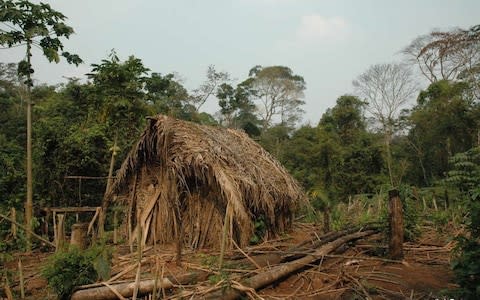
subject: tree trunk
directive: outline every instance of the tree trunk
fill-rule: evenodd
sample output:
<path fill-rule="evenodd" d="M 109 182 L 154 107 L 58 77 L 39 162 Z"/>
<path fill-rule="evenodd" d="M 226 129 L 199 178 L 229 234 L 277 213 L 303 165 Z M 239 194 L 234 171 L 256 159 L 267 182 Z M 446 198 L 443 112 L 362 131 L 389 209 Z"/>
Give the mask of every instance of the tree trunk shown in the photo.
<path fill-rule="evenodd" d="M 385 141 L 386 155 L 387 167 L 389 175 L 390 182 L 392 187 L 394 187 L 395 186 L 393 177 L 392 164 L 391 145 L 391 131 L 389 127 L 385 133 Z"/>
<path fill-rule="evenodd" d="M 243 284 L 247 287 L 257 290 L 275 282 L 276 281 L 306 266 L 311 264 L 320 259 L 325 255 L 332 252 L 340 246 L 350 241 L 364 237 L 373 234 L 375 231 L 365 231 L 363 232 L 359 232 L 344 236 L 325 245 L 318 249 L 314 252 L 305 256 L 305 257 L 274 267 L 267 271 L 256 275 L 245 280 Z M 241 291 L 230 288 L 213 293 L 205 298 L 210 299 L 236 299 L 243 295 Z"/>
<path fill-rule="evenodd" d="M 115 289 L 122 297 L 132 297 L 135 289 L 135 282 L 128 282 L 126 283 L 112 283 L 109 287 L 102 284 L 96 284 L 82 287 L 73 293 L 71 300 L 114 300 L 119 298 L 111 289 Z M 154 287 L 162 289 L 168 289 L 173 287 L 176 285 L 193 284 L 197 282 L 206 280 L 208 273 L 206 272 L 194 272 L 174 277 L 172 276 L 161 278 L 156 282 L 152 279 L 139 281 L 138 295 L 145 295 L 153 292 Z"/>
<path fill-rule="evenodd" d="M 389 193 L 389 202 L 390 224 L 390 229 L 389 254 L 392 259 L 403 259 L 403 243 L 404 239 L 403 218 L 403 212 L 402 205 L 398 190 L 390 190 Z"/>
<path fill-rule="evenodd" d="M 31 91 L 31 76 L 29 72 L 27 75 L 27 112 L 26 110 L 27 118 L 27 143 L 26 147 L 27 153 L 27 164 L 26 168 L 27 182 L 27 197 L 25 205 L 25 219 L 27 231 L 26 232 L 26 249 L 29 253 L 32 249 L 32 243 L 31 232 L 33 229 L 32 216 L 33 218 L 33 192 L 32 159 L 32 114 Z M 28 66 L 31 67 L 31 45 L 32 41 L 29 39 L 27 39 L 27 49 L 26 53 Z"/>

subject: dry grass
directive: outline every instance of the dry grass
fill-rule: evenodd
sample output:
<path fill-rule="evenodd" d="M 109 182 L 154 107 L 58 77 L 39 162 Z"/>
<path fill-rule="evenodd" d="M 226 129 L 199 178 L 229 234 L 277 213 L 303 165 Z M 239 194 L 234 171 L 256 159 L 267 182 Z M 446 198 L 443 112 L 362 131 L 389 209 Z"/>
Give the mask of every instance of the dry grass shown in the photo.
<path fill-rule="evenodd" d="M 221 239 L 221 228 L 228 203 L 231 207 L 229 234 L 241 246 L 247 245 L 254 231 L 255 220 L 261 217 L 265 224 L 265 238 L 273 238 L 291 227 L 295 211 L 306 198 L 300 186 L 272 156 L 244 133 L 234 130 L 195 124 L 160 115 L 150 119 L 149 124 L 138 142 L 131 151 L 119 171 L 109 193 L 108 199 L 116 198 L 121 202 L 128 204 L 127 218 L 136 219 L 127 223 L 141 226 L 146 234 L 143 234 L 143 242 L 159 241 L 163 243 L 172 241 L 181 236 L 184 242 L 195 248 L 210 246 L 218 247 Z M 137 211 L 140 217 L 134 218 Z"/>

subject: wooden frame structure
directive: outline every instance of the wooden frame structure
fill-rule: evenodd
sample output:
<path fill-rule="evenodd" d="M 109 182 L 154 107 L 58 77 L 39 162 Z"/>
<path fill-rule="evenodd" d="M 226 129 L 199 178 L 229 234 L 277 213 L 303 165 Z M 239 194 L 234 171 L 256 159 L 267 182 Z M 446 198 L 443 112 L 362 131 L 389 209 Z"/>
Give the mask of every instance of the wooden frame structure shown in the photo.
<path fill-rule="evenodd" d="M 100 214 L 102 207 L 48 207 L 41 209 L 46 212 L 46 230 L 48 233 L 48 226 L 51 214 L 51 218 L 53 226 L 54 236 L 54 243 L 57 249 L 61 248 L 63 242 L 65 237 L 64 221 L 67 213 L 75 213 L 77 222 L 79 221 L 79 214 L 82 213 L 90 212 L 94 213 L 94 215 L 89 223 L 88 228 L 87 234 L 91 234 L 89 233 L 92 232 L 94 224 Z"/>

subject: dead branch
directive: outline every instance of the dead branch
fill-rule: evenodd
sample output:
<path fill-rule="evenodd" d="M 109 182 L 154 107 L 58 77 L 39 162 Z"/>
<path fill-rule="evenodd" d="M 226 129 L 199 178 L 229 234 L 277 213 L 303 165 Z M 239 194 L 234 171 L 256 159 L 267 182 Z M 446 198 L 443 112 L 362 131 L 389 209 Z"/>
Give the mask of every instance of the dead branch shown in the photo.
<path fill-rule="evenodd" d="M 373 234 L 375 231 L 370 230 L 370 231 L 359 232 L 347 235 L 339 238 L 319 248 L 311 254 L 309 254 L 302 258 L 271 268 L 264 272 L 249 278 L 243 282 L 244 286 L 257 290 L 264 287 L 285 277 L 292 273 L 297 271 L 318 260 L 325 255 L 328 254 L 336 249 L 340 246 L 348 242 Z M 242 294 L 240 291 L 229 288 L 222 291 L 217 292 L 208 296 L 207 299 L 238 299 Z"/>

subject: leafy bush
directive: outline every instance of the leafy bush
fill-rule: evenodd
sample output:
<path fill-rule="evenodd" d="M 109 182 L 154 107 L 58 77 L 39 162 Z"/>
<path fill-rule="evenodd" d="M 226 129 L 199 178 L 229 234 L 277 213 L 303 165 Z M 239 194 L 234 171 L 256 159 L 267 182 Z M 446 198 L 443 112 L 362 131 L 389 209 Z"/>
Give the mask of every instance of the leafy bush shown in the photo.
<path fill-rule="evenodd" d="M 105 279 L 109 278 L 110 268 L 110 250 L 104 246 L 93 246 L 87 250 L 83 251 L 76 247 L 72 247 L 67 251 L 58 252 L 49 258 L 42 271 L 42 276 L 46 278 L 49 286 L 59 297 L 59 299 L 69 299 L 73 290 L 77 286 L 93 283 L 100 278 Z"/>

